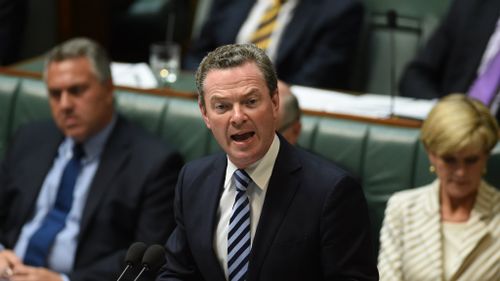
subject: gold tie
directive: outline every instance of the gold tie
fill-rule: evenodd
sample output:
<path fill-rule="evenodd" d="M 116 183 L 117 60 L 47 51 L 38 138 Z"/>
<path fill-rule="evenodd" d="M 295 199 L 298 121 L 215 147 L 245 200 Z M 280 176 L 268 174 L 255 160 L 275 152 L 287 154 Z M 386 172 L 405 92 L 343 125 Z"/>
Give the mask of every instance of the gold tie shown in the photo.
<path fill-rule="evenodd" d="M 260 19 L 258 27 L 252 35 L 250 41 L 261 49 L 266 50 L 269 46 L 270 42 L 270 38 L 276 25 L 276 22 L 280 8 L 281 4 L 281 0 L 273 0 L 273 4 L 267 9 Z"/>

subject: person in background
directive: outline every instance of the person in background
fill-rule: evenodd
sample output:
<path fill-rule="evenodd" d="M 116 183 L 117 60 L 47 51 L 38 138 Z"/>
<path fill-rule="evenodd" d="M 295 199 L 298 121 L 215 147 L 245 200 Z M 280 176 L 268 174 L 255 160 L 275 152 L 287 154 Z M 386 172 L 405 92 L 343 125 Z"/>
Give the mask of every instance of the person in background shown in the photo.
<path fill-rule="evenodd" d="M 213 0 L 211 11 L 199 35 L 192 44 L 184 61 L 184 68 L 195 70 L 205 55 L 217 47 L 222 45 L 235 43 L 253 43 L 265 50 L 275 66 L 279 79 L 288 84 L 292 84 L 331 89 L 347 89 L 350 70 L 362 25 L 363 15 L 363 7 L 360 1 L 354 0 L 241 0 L 237 1 L 229 0 Z"/>
<path fill-rule="evenodd" d="M 400 92 L 402 96 L 429 99 L 441 98 L 449 93 L 460 92 L 482 101 L 485 105 L 491 109 L 493 115 L 499 116 L 500 95 L 497 95 L 500 89 L 500 34 L 500 1 L 494 0 L 480 0 L 476 1 L 462 0 L 455 0 L 451 3 L 448 13 L 427 43 L 414 60 L 407 66 L 400 83 Z"/>
<path fill-rule="evenodd" d="M 113 280 L 117 278 L 127 249 L 132 242 L 164 243 L 175 225 L 173 213 L 174 186 L 182 163 L 180 155 L 169 145 L 153 137 L 130 123 L 115 111 L 113 97 L 113 87 L 109 60 L 103 48 L 93 41 L 83 38 L 75 38 L 53 48 L 47 56 L 44 73 L 53 120 L 31 123 L 21 128 L 16 134 L 0 167 L 0 278 L 11 280 L 55 281 L 60 280 Z"/>
<path fill-rule="evenodd" d="M 329 162 L 291 145 L 275 132 L 279 106 L 277 78 L 271 62 L 262 50 L 251 44 L 221 46 L 205 57 L 196 74 L 199 104 L 203 119 L 224 152 L 196 160 L 184 166 L 180 173 L 176 191 L 175 208 L 177 226 L 167 242 L 167 262 L 161 270 L 157 281 L 173 280 L 257 280 L 261 281 L 280 280 L 378 280 L 377 264 L 373 261 L 367 205 L 360 185 L 345 172 Z"/>
<path fill-rule="evenodd" d="M 435 105 L 424 122 L 421 131 L 421 139 L 427 151 L 431 163 L 430 170 L 438 175 L 435 181 L 426 186 L 396 193 L 389 199 L 380 238 L 381 246 L 378 260 L 381 279 L 389 281 L 465 280 L 497 281 L 500 276 L 500 192 L 481 178 L 486 172 L 486 166 L 489 154 L 498 141 L 498 124 L 483 104 L 462 94 L 454 94 L 444 98 Z"/>
<path fill-rule="evenodd" d="M 301 111 L 298 100 L 294 94 L 290 90 L 289 86 L 282 82 L 278 82 L 278 86 L 280 98 L 280 103 L 278 112 L 277 125 L 276 124 L 277 132 L 280 133 L 291 145 L 296 145 L 300 136 L 302 127 L 301 118 Z"/>

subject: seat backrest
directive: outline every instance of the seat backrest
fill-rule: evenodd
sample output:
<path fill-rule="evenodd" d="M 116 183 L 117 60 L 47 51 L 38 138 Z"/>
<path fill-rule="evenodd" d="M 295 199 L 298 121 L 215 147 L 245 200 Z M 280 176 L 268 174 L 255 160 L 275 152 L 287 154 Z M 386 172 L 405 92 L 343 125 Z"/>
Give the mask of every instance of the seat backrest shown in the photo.
<path fill-rule="evenodd" d="M 44 82 L 40 80 L 36 79 L 24 78 L 20 83 L 13 108 L 13 112 L 9 134 L 11 137 L 19 127 L 31 121 L 43 119 L 49 119 L 51 115 Z"/>
<path fill-rule="evenodd" d="M 211 134 L 203 122 L 199 109 L 196 102 L 192 100 L 182 99 L 172 99 L 168 106 L 168 109 L 163 117 L 162 125 L 159 136 L 176 146 L 184 157 L 185 161 L 189 161 L 203 156 L 208 154 L 211 149 Z"/>
<path fill-rule="evenodd" d="M 393 126 L 321 115 L 304 114 L 302 118 L 303 132 L 299 140 L 299 145 L 336 163 L 350 172 L 361 182 L 368 205 L 372 224 L 373 241 L 378 245 L 378 236 L 388 198 L 396 191 L 417 187 L 431 182 L 436 176 L 429 172 L 429 161 L 425 150 L 419 140 L 419 129 Z M 195 99 L 151 95 L 130 90 L 116 90 L 115 101 L 118 111 L 140 126 L 172 144 L 180 151 L 186 162 L 220 150 L 214 138 L 204 123 Z M 0 149 L 5 149 L 5 143 L 19 126 L 29 121 L 51 118 L 44 82 L 40 80 L 28 78 L 18 78 L 0 75 Z M 488 172 L 485 179 L 498 188 L 500 184 L 500 175 L 497 171 L 500 166 L 500 142 L 493 151 L 488 163 Z"/>
<path fill-rule="evenodd" d="M 387 13 L 367 13 L 365 16 L 365 25 L 362 33 L 361 44 L 359 47 L 354 78 L 354 88 L 358 91 L 379 94 L 390 95 L 391 93 L 396 94 L 397 88 L 397 82 L 408 62 L 416 55 L 422 40 L 422 32 L 423 19 L 415 17 L 397 17 L 395 27 L 389 27 L 387 23 Z"/>
<path fill-rule="evenodd" d="M 366 8 L 364 25 L 359 44 L 354 68 L 352 74 L 352 88 L 356 91 L 388 95 L 393 94 L 397 95 L 397 84 L 408 62 L 414 58 L 418 51 L 439 23 L 440 18 L 445 14 L 449 0 L 441 1 L 426 0 L 422 1 L 410 0 L 363 0 Z"/>
<path fill-rule="evenodd" d="M 0 159 L 2 158 L 5 152 L 7 142 L 10 130 L 15 100 L 20 81 L 20 79 L 13 77 L 4 76 L 0 76 Z"/>
<path fill-rule="evenodd" d="M 128 119 L 152 133 L 158 135 L 161 129 L 164 115 L 168 105 L 169 98 L 161 96 L 147 95 L 137 95 L 137 93 L 126 91 L 115 91 L 115 103 L 119 112 L 128 118 Z"/>

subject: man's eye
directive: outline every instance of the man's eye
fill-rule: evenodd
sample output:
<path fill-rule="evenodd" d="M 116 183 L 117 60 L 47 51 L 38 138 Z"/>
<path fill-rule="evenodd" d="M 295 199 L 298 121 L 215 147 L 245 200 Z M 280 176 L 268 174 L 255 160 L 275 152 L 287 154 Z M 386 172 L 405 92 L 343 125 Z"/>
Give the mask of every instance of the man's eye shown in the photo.
<path fill-rule="evenodd" d="M 222 111 L 226 109 L 228 107 L 224 104 L 220 103 L 216 103 L 215 105 L 214 103 L 214 109 L 218 111 Z"/>
<path fill-rule="evenodd" d="M 257 99 L 251 99 L 247 100 L 246 104 L 247 102 L 247 106 L 248 105 L 252 106 L 256 104 L 257 103 Z"/>
<path fill-rule="evenodd" d="M 49 90 L 49 96 L 54 99 L 59 99 L 61 95 L 61 91 L 59 90 Z"/>
<path fill-rule="evenodd" d="M 84 92 L 88 87 L 87 85 L 76 85 L 78 86 L 73 86 L 69 88 L 68 87 L 68 92 L 73 95 L 78 95 Z"/>

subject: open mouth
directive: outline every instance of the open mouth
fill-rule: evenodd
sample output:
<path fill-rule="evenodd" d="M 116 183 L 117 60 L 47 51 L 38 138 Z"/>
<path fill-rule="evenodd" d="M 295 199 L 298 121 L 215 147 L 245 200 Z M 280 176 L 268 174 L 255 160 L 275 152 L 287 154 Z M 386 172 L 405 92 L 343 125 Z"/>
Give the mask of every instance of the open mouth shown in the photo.
<path fill-rule="evenodd" d="M 235 141 L 239 142 L 247 140 L 252 137 L 253 137 L 255 133 L 253 132 L 247 132 L 249 133 L 238 134 L 232 135 L 231 138 L 234 142 Z"/>

